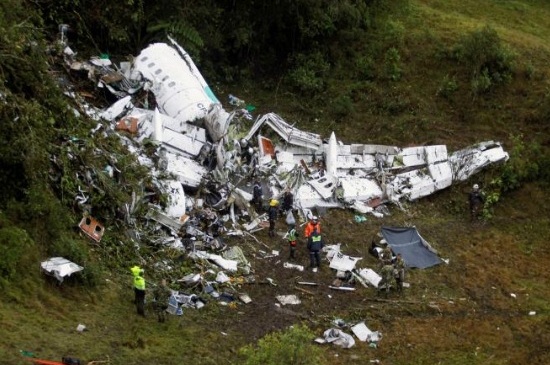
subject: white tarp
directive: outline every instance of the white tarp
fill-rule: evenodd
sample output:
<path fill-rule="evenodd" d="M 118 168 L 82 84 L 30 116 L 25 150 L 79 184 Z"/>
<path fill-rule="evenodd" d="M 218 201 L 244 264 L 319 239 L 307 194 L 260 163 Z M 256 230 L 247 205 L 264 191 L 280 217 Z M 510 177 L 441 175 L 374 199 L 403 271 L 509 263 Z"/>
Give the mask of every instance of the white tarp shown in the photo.
<path fill-rule="evenodd" d="M 84 269 L 83 267 L 76 264 L 62 257 L 54 257 L 40 263 L 43 271 L 50 275 L 54 276 L 59 282 L 63 282 L 64 278 L 71 275 Z"/>

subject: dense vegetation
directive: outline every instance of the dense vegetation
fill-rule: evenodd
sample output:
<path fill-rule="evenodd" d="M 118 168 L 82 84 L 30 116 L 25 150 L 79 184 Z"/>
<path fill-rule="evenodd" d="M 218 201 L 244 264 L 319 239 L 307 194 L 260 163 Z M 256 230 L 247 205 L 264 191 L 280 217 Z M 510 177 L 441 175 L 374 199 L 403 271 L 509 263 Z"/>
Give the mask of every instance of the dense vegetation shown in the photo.
<path fill-rule="evenodd" d="M 0 2 L 0 166 L 0 288 L 3 292 L 1 314 L 8 317 L 15 305 L 46 303 L 61 309 L 61 305 L 34 268 L 44 256 L 63 256 L 87 266 L 79 284 L 92 294 L 107 277 L 122 272 L 129 262 L 154 254 L 154 248 L 145 248 L 138 253 L 126 241 L 121 214 L 124 204 L 150 184 L 149 177 L 110 135 L 97 134 L 93 140 L 87 137 L 96 124 L 77 114 L 59 86 L 64 74 L 56 65 L 60 23 L 69 25 L 69 44 L 82 55 L 108 54 L 115 60 L 137 52 L 151 42 L 162 41 L 171 34 L 189 51 L 215 90 L 223 95 L 227 89 L 256 104 L 263 111 L 276 111 L 296 120 L 305 129 L 314 129 L 325 135 L 336 129 L 338 137 L 348 142 L 406 145 L 445 143 L 452 149 L 487 139 L 502 140 L 513 158 L 505 167 L 492 169 L 481 176 L 489 197 L 485 212 L 486 219 L 495 218 L 497 204 L 529 183 L 546 190 L 550 179 L 549 127 L 550 123 L 550 96 L 548 85 L 548 61 L 550 57 L 550 9 L 544 1 L 455 2 L 419 0 L 343 0 L 206 1 L 82 0 L 5 0 Z M 244 347 L 239 354 L 250 363 L 281 363 L 276 346 L 290 347 L 295 335 L 299 342 L 309 335 L 307 329 L 299 328 L 289 333 L 269 337 L 259 344 L 267 358 L 254 353 L 254 347 Z M 74 227 L 85 212 L 113 225 L 101 245 L 90 247 Z M 439 206 L 445 214 L 463 214 L 459 195 L 450 193 Z M 124 181 L 118 185 L 101 176 L 106 163 L 125 168 Z M 73 199 L 83 189 L 92 196 L 88 208 L 77 205 Z M 96 175 L 100 185 L 81 185 L 86 174 Z M 14 348 L 0 348 L 0 358 L 13 358 Z M 117 160 L 111 161 L 101 151 L 110 150 Z M 296 357 L 312 350 L 296 347 Z M 77 286 L 67 299 L 81 295 Z M 535 244 L 527 250 L 537 251 Z"/>

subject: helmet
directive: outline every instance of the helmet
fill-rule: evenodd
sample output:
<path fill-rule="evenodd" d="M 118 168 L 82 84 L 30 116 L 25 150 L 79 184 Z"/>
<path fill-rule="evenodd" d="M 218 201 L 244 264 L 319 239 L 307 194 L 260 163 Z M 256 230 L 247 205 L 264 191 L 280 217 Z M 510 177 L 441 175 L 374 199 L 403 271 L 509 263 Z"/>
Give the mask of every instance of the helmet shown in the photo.
<path fill-rule="evenodd" d="M 270 206 L 275 207 L 273 206 L 277 206 L 279 204 L 278 200 L 274 199 L 271 199 L 270 204 Z"/>
<path fill-rule="evenodd" d="M 316 216 L 312 216 L 312 218 L 311 218 L 313 221 L 317 221 L 318 219 L 318 217 Z"/>
<path fill-rule="evenodd" d="M 479 185 L 478 184 L 474 184 L 473 187 L 474 190 L 478 190 L 479 189 Z"/>

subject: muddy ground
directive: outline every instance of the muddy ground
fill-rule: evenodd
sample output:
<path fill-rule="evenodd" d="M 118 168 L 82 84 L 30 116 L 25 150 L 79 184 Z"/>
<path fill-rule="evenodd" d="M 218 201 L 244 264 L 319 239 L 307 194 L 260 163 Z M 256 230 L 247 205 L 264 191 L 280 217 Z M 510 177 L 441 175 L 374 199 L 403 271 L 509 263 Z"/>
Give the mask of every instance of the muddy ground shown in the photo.
<path fill-rule="evenodd" d="M 406 280 L 411 285 L 401 294 L 393 291 L 386 295 L 357 284 L 353 292 L 338 291 L 329 288 L 335 278 L 335 271 L 329 268 L 326 260 L 318 273 L 307 270 L 309 260 L 304 238 L 300 238 L 297 263 L 307 267 L 303 272 L 282 267 L 288 256 L 288 245 L 282 238 L 287 228 L 282 217 L 277 224 L 278 238 L 269 238 L 266 230 L 255 234 L 260 243 L 250 239 L 238 239 L 253 267 L 256 283 L 236 285 L 237 289 L 252 297 L 252 303 L 225 310 L 212 322 L 212 326 L 227 333 L 243 336 L 246 342 L 256 341 L 266 334 L 305 321 L 320 337 L 323 331 L 333 326 L 332 321 L 338 318 L 350 324 L 364 321 L 371 330 L 380 331 L 383 337 L 376 348 L 358 341 L 354 347 L 346 350 L 325 345 L 334 358 L 333 364 L 356 363 L 378 360 L 387 364 L 457 364 L 476 363 L 485 364 L 550 364 L 550 322 L 548 318 L 549 249 L 541 236 L 548 233 L 548 208 L 532 205 L 518 206 L 517 202 L 534 195 L 545 199 L 543 189 L 529 187 L 513 194 L 500 204 L 493 220 L 470 222 L 466 207 L 456 200 L 463 186 L 406 206 L 405 211 L 391 206 L 391 215 L 380 219 L 368 215 L 365 223 L 355 223 L 353 211 L 331 210 L 321 219 L 323 235 L 328 244 L 342 243 L 342 253 L 363 257 L 356 267 L 379 268 L 377 259 L 368 254 L 368 246 L 381 226 L 416 226 L 421 234 L 449 263 L 422 270 L 415 269 L 407 271 Z M 276 295 L 296 294 L 302 300 L 300 305 L 276 306 Z M 258 250 L 280 250 L 280 257 L 264 258 L 253 254 Z M 537 226 L 541 231 L 532 230 L 525 234 L 526 223 Z M 316 282 L 317 286 L 298 285 L 299 281 Z M 267 283 L 266 278 L 272 278 L 277 286 Z"/>

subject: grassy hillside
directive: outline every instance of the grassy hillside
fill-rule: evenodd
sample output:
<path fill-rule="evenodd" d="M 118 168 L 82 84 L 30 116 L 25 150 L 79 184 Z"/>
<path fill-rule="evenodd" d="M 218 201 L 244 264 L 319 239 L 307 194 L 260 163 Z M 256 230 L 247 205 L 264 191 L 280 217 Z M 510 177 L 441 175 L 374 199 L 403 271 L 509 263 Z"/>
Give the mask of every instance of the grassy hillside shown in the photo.
<path fill-rule="evenodd" d="M 500 140 L 512 154 L 508 170 L 498 166 L 475 176 L 474 180 L 501 198 L 492 208 L 490 220 L 472 225 L 467 214 L 466 194 L 473 181 L 458 185 L 420 201 L 406 205 L 403 211 L 391 206 L 392 215 L 379 220 L 370 216 L 364 224 L 355 223 L 352 211 L 332 211 L 322 220 L 329 243 L 342 242 L 346 253 L 363 256 L 364 266 L 374 266 L 376 261 L 366 253 L 366 246 L 381 225 L 413 225 L 450 263 L 426 270 L 409 271 L 407 280 L 412 286 L 401 296 L 378 297 L 374 291 L 359 287 L 355 293 L 338 293 L 324 287 L 314 288 L 311 295 L 295 290 L 295 280 L 315 280 L 329 284 L 334 277 L 327 267 L 315 276 L 284 269 L 274 260 L 255 259 L 254 252 L 265 248 L 251 239 L 229 241 L 243 247 L 259 281 L 272 277 L 279 286 L 240 284 L 239 290 L 248 293 L 254 302 L 235 307 L 218 305 L 213 301 L 201 310 L 185 310 L 183 317 L 169 317 L 168 323 L 158 324 L 153 315 L 141 319 L 135 313 L 129 275 L 124 267 L 114 267 L 115 257 L 132 249 L 112 241 L 110 252 L 103 246 L 90 243 L 74 232 L 71 239 L 92 250 L 87 262 L 97 270 L 98 285 L 92 288 L 77 280 L 59 286 L 41 275 L 37 263 L 46 253 L 37 246 L 29 247 L 19 263 L 19 277 L 3 287 L 0 303 L 0 363 L 25 364 L 19 350 L 32 351 L 37 357 L 58 360 L 67 355 L 87 360 L 110 360 L 110 364 L 196 364 L 247 363 L 238 351 L 243 345 L 254 344 L 268 333 L 304 322 L 317 337 L 338 317 L 350 322 L 364 319 L 368 327 L 384 334 L 378 348 L 371 348 L 360 342 L 348 351 L 326 345 L 320 348 L 325 364 L 355 364 L 377 359 L 383 364 L 550 364 L 550 274 L 547 268 L 550 261 L 550 202 L 548 186 L 550 106 L 549 86 L 550 34 L 550 3 L 546 1 L 444 1 L 414 0 L 371 39 L 356 40 L 356 51 L 335 67 L 322 96 L 305 97 L 255 80 L 241 85 L 218 86 L 219 95 L 232 93 L 257 106 L 260 112 L 276 111 L 305 129 L 318 131 L 326 138 L 333 129 L 339 138 L 347 142 L 406 145 L 447 144 L 451 151 L 485 139 Z M 473 63 L 457 56 L 468 38 L 488 26 L 495 31 L 504 50 L 513 56 L 511 78 L 481 93 L 472 91 Z M 274 306 L 276 294 L 298 294 L 303 304 L 281 310 Z M 270 248 L 284 250 L 283 241 L 269 239 L 266 232 L 259 232 L 258 239 Z M 82 333 L 75 332 L 79 322 L 89 329 Z M 0 228 L 9 227 L 9 219 L 2 216 Z M 504 186 L 490 183 L 504 176 Z M 57 211 L 37 208 L 38 215 Z M 154 270 L 150 270 L 148 280 L 156 281 Z M 374 54 L 371 64 L 361 56 Z M 300 259 L 306 265 L 306 254 L 301 250 Z M 284 232 L 284 222 L 278 222 L 278 231 Z M 386 51 L 394 47 L 399 57 Z M 513 185 L 511 177 L 524 180 Z M 24 227 L 30 231 L 45 227 Z M 186 270 L 193 265 L 184 261 Z"/>

